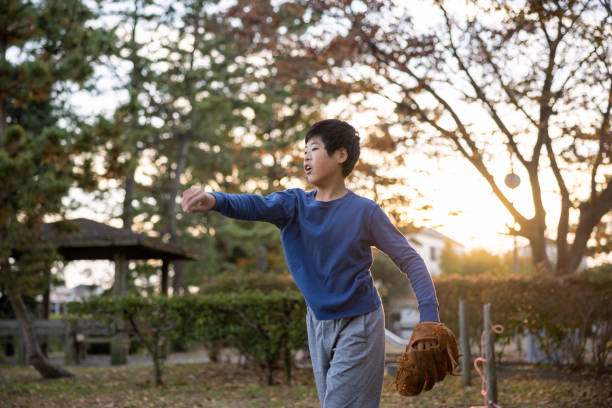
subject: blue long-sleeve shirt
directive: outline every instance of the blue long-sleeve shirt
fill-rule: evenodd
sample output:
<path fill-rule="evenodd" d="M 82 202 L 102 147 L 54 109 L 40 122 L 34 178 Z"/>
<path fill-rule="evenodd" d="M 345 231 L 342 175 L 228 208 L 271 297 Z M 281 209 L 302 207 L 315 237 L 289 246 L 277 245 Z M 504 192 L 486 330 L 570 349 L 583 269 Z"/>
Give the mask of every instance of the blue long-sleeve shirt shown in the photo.
<path fill-rule="evenodd" d="M 439 321 L 437 300 L 433 283 L 423 260 L 391 222 L 381 208 L 374 202 L 350 191 L 341 198 L 327 202 L 315 200 L 316 190 L 307 192 L 297 188 L 266 195 L 212 193 L 216 199 L 215 211 L 234 219 L 271 222 L 281 229 L 281 240 L 290 272 L 309 306 L 318 320 L 328 320 L 368 313 L 379 308 L 381 301 L 370 272 L 372 261 L 371 246 L 375 246 L 386 254 L 408 277 L 417 298 L 421 321 Z"/>

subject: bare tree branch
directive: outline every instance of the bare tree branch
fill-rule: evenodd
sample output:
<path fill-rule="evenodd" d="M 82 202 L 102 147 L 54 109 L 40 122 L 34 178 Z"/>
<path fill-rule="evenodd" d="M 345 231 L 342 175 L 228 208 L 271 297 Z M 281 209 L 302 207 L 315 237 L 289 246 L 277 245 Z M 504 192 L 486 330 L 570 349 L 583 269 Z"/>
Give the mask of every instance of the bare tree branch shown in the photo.
<path fill-rule="evenodd" d="M 604 63 L 604 66 L 608 75 L 610 85 L 608 89 L 608 102 L 605 110 L 602 115 L 602 120 L 601 125 L 598 131 L 599 137 L 599 147 L 593 166 L 591 173 L 591 199 L 593 199 L 597 193 L 596 188 L 597 187 L 596 180 L 596 176 L 600 165 L 602 164 L 604 152 L 609 153 L 612 136 L 610 130 L 610 116 L 612 109 L 612 73 L 608 65 Z"/>
<path fill-rule="evenodd" d="M 473 37 L 477 39 L 481 46 L 480 50 L 485 56 L 494 73 L 498 80 L 500 86 L 504 91 L 512 105 L 516 107 L 526 118 L 534 127 L 537 127 L 537 122 L 526 110 L 519 102 L 516 98 L 510 87 L 504 82 L 503 78 L 498 66 L 494 62 L 491 54 L 487 47 L 487 46 L 483 39 L 476 32 L 472 33 Z"/>
<path fill-rule="evenodd" d="M 439 7 L 443 13 L 446 21 L 447 32 L 453 56 L 454 56 L 460 68 L 468 78 L 471 85 L 480 101 L 485 104 L 490 115 L 499 128 L 506 136 L 510 145 L 517 156 L 518 160 L 527 168 L 529 164 L 519 151 L 518 146 L 511 131 L 507 127 L 485 94 L 482 88 L 477 83 L 467 67 L 459 55 L 453 40 L 451 22 L 447 12 L 441 4 Z"/>
<path fill-rule="evenodd" d="M 422 121 L 427 123 L 435 129 L 442 135 L 453 142 L 462 155 L 469 160 L 472 165 L 478 170 L 488 183 L 497 197 L 520 225 L 524 226 L 529 222 L 516 208 L 501 190 L 488 170 L 482 159 L 482 156 L 474 142 L 470 137 L 468 132 L 458 116 L 444 99 L 420 78 L 406 67 L 405 69 L 410 72 L 411 76 L 421 83 L 425 89 L 441 103 L 452 115 L 460 131 L 461 137 L 456 136 L 456 131 L 443 128 L 435 119 L 430 118 L 416 100 L 410 96 L 410 91 L 402 84 L 388 77 L 385 78 L 390 82 L 400 87 L 404 90 L 404 97 L 407 98 L 411 105 L 411 110 L 418 114 Z M 381 53 L 374 43 L 373 47 L 378 50 L 376 57 L 381 59 Z M 469 152 L 461 143 L 461 139 L 466 142 L 470 150 Z"/>

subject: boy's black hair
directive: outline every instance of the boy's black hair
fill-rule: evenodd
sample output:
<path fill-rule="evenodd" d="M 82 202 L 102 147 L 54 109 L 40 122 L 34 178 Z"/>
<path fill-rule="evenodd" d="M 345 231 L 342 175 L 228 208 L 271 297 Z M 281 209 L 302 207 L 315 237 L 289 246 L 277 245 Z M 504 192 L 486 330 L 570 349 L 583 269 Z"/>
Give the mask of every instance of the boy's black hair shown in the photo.
<path fill-rule="evenodd" d="M 359 144 L 360 138 L 358 133 L 355 128 L 346 122 L 336 119 L 327 119 L 315 123 L 307 132 L 305 138 L 305 144 L 313 137 L 319 136 L 324 144 L 327 152 L 330 156 L 340 148 L 345 148 L 347 152 L 347 160 L 342 165 L 342 173 L 344 177 L 348 176 L 353 169 L 360 155 L 360 148 Z"/>

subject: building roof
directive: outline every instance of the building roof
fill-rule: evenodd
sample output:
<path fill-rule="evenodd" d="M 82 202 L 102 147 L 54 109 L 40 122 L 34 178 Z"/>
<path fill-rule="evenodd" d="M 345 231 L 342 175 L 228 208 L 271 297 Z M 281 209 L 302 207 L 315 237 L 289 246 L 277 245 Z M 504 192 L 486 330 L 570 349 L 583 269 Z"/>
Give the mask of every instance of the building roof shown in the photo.
<path fill-rule="evenodd" d="M 65 260 L 94 260 L 107 259 L 112 260 L 117 255 L 123 256 L 127 259 L 156 259 L 179 260 L 196 260 L 198 256 L 187 249 L 175 244 L 167 243 L 158 238 L 151 237 L 141 233 L 136 233 L 129 230 L 112 227 L 89 219 L 80 218 L 50 223 L 43 225 L 43 237 L 55 243 L 59 252 Z"/>
<path fill-rule="evenodd" d="M 435 230 L 428 228 L 423 228 L 418 231 L 413 233 L 408 234 L 408 236 L 413 237 L 418 239 L 418 235 L 424 235 L 429 236 L 444 242 L 448 240 L 454 244 L 463 248 L 463 244 L 462 244 L 443 234 Z"/>

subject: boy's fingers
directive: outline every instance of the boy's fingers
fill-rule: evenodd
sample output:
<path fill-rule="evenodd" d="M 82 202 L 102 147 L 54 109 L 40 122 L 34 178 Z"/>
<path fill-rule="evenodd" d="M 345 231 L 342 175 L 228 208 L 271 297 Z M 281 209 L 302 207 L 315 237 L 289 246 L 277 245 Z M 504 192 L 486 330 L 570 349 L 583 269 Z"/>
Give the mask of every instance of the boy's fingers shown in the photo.
<path fill-rule="evenodd" d="M 192 194 L 191 194 L 188 192 L 186 192 L 183 197 L 183 203 L 186 208 L 189 208 L 190 205 L 192 200 Z"/>
<path fill-rule="evenodd" d="M 185 192 L 183 200 L 185 208 L 188 209 L 193 206 L 196 201 L 197 203 L 198 197 L 198 190 L 195 191 L 191 190 L 195 187 L 191 188 Z"/>
<path fill-rule="evenodd" d="M 192 211 L 197 205 L 197 200 L 192 198 L 191 197 L 187 203 L 186 202 L 186 207 L 187 211 Z"/>
<path fill-rule="evenodd" d="M 208 211 L 211 207 L 211 203 L 207 196 L 208 194 L 203 190 L 194 186 L 193 186 L 183 192 L 181 204 L 183 211 L 190 213 L 190 212 L 201 211 Z"/>
<path fill-rule="evenodd" d="M 189 207 L 189 194 L 187 191 L 183 193 L 183 195 L 181 205 L 184 211 L 188 211 L 187 210 Z"/>
<path fill-rule="evenodd" d="M 184 211 L 189 212 L 208 209 L 204 199 L 206 197 L 206 193 L 203 191 L 192 186 L 193 191 L 189 192 L 186 191 L 183 200 L 182 204 Z"/>
<path fill-rule="evenodd" d="M 427 340 L 421 340 L 423 341 L 418 341 L 415 345 L 417 350 L 421 351 L 426 350 L 435 346 L 435 342 Z"/>

